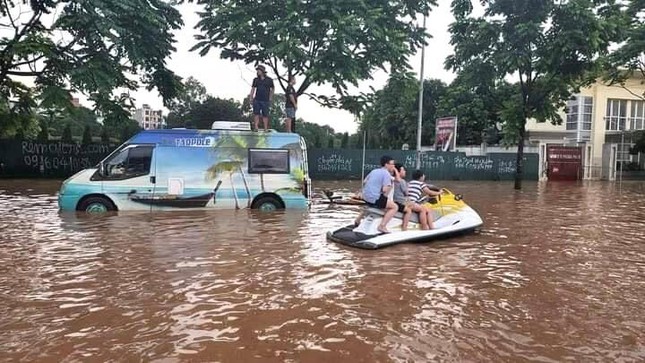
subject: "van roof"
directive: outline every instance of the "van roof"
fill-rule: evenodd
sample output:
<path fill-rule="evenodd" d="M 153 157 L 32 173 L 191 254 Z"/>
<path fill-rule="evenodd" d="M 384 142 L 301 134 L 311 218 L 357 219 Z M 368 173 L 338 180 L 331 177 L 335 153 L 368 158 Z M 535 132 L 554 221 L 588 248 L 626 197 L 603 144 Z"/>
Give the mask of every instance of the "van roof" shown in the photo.
<path fill-rule="evenodd" d="M 127 143 L 169 144 L 176 145 L 175 139 L 197 139 L 211 137 L 217 137 L 225 135 L 234 135 L 251 138 L 263 137 L 267 137 L 271 139 L 292 139 L 297 143 L 302 137 L 296 133 L 274 132 L 276 131 L 268 132 L 240 131 L 232 130 L 218 130 L 178 129 L 158 129 L 156 130 L 142 130 L 131 138 Z"/>

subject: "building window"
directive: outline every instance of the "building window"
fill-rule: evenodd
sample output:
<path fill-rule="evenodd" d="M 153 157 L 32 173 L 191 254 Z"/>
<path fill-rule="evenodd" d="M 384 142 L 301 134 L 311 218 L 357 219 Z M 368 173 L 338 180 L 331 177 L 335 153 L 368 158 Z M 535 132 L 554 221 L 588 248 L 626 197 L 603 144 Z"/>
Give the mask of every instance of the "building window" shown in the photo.
<path fill-rule="evenodd" d="M 632 155 L 630 154 L 630 150 L 634 145 L 635 144 L 627 143 L 618 143 L 617 146 L 617 161 L 620 162 L 630 162 L 632 159 Z"/>
<path fill-rule="evenodd" d="M 607 108 L 605 120 L 606 120 L 606 130 L 611 131 L 617 131 L 624 130 L 625 128 L 627 117 L 627 100 L 609 99 L 607 101 Z"/>
<path fill-rule="evenodd" d="M 579 111 L 578 106 L 578 100 L 577 98 L 574 100 L 569 100 L 567 103 L 567 107 L 566 126 L 566 130 L 577 130 L 578 124 Z"/>
<path fill-rule="evenodd" d="M 592 123 L 593 107 L 593 98 L 591 97 L 583 97 L 582 127 L 582 130 L 588 131 L 591 130 Z"/>
<path fill-rule="evenodd" d="M 593 97 L 576 96 L 567 102 L 566 130 L 582 130 L 587 131 L 591 130 L 593 107 Z"/>
<path fill-rule="evenodd" d="M 248 166 L 249 164 L 249 173 L 254 174 L 262 174 L 266 173 L 279 174 L 288 174 L 290 169 L 289 162 L 289 149 L 249 149 Z"/>
<path fill-rule="evenodd" d="M 631 101 L 631 115 L 630 130 L 645 130 L 645 114 L 644 109 L 645 105 L 645 101 L 637 101 L 633 100 L 635 101 Z"/>

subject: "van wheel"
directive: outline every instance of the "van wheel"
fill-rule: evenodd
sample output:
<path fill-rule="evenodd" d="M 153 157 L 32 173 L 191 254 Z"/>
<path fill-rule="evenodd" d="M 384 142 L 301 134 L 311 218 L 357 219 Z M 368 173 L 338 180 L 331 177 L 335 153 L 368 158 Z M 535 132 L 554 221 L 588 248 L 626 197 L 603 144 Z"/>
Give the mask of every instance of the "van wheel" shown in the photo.
<path fill-rule="evenodd" d="M 114 211 L 117 209 L 114 205 L 109 199 L 102 197 L 90 197 L 83 200 L 78 206 L 77 210 L 82 211 L 93 214 L 104 213 L 110 211 Z"/>
<path fill-rule="evenodd" d="M 269 196 L 265 196 L 258 199 L 252 204 L 251 209 L 257 209 L 261 211 L 273 211 L 284 208 L 279 200 L 274 197 Z"/>

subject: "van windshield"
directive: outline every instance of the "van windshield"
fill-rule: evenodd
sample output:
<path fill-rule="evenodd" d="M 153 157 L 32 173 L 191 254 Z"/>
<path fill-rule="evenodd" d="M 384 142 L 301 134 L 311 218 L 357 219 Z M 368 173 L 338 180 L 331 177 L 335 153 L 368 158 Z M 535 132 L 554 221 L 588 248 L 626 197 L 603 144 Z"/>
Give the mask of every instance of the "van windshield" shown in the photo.
<path fill-rule="evenodd" d="M 152 154 L 154 147 L 150 145 L 124 145 L 118 149 L 102 162 L 102 166 L 101 174 L 104 178 L 111 179 L 126 179 L 145 175 L 149 175 L 152 158 Z"/>

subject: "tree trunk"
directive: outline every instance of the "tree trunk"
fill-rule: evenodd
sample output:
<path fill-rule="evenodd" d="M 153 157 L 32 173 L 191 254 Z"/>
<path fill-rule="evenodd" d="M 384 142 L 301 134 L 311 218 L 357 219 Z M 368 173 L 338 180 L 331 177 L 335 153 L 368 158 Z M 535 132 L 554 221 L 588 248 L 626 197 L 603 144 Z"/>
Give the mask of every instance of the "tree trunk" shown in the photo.
<path fill-rule="evenodd" d="M 523 168 L 523 159 L 525 132 L 526 119 L 524 119 L 520 128 L 519 133 L 519 138 L 517 155 L 516 164 L 516 169 L 514 189 L 521 190 L 522 186 Z"/>

